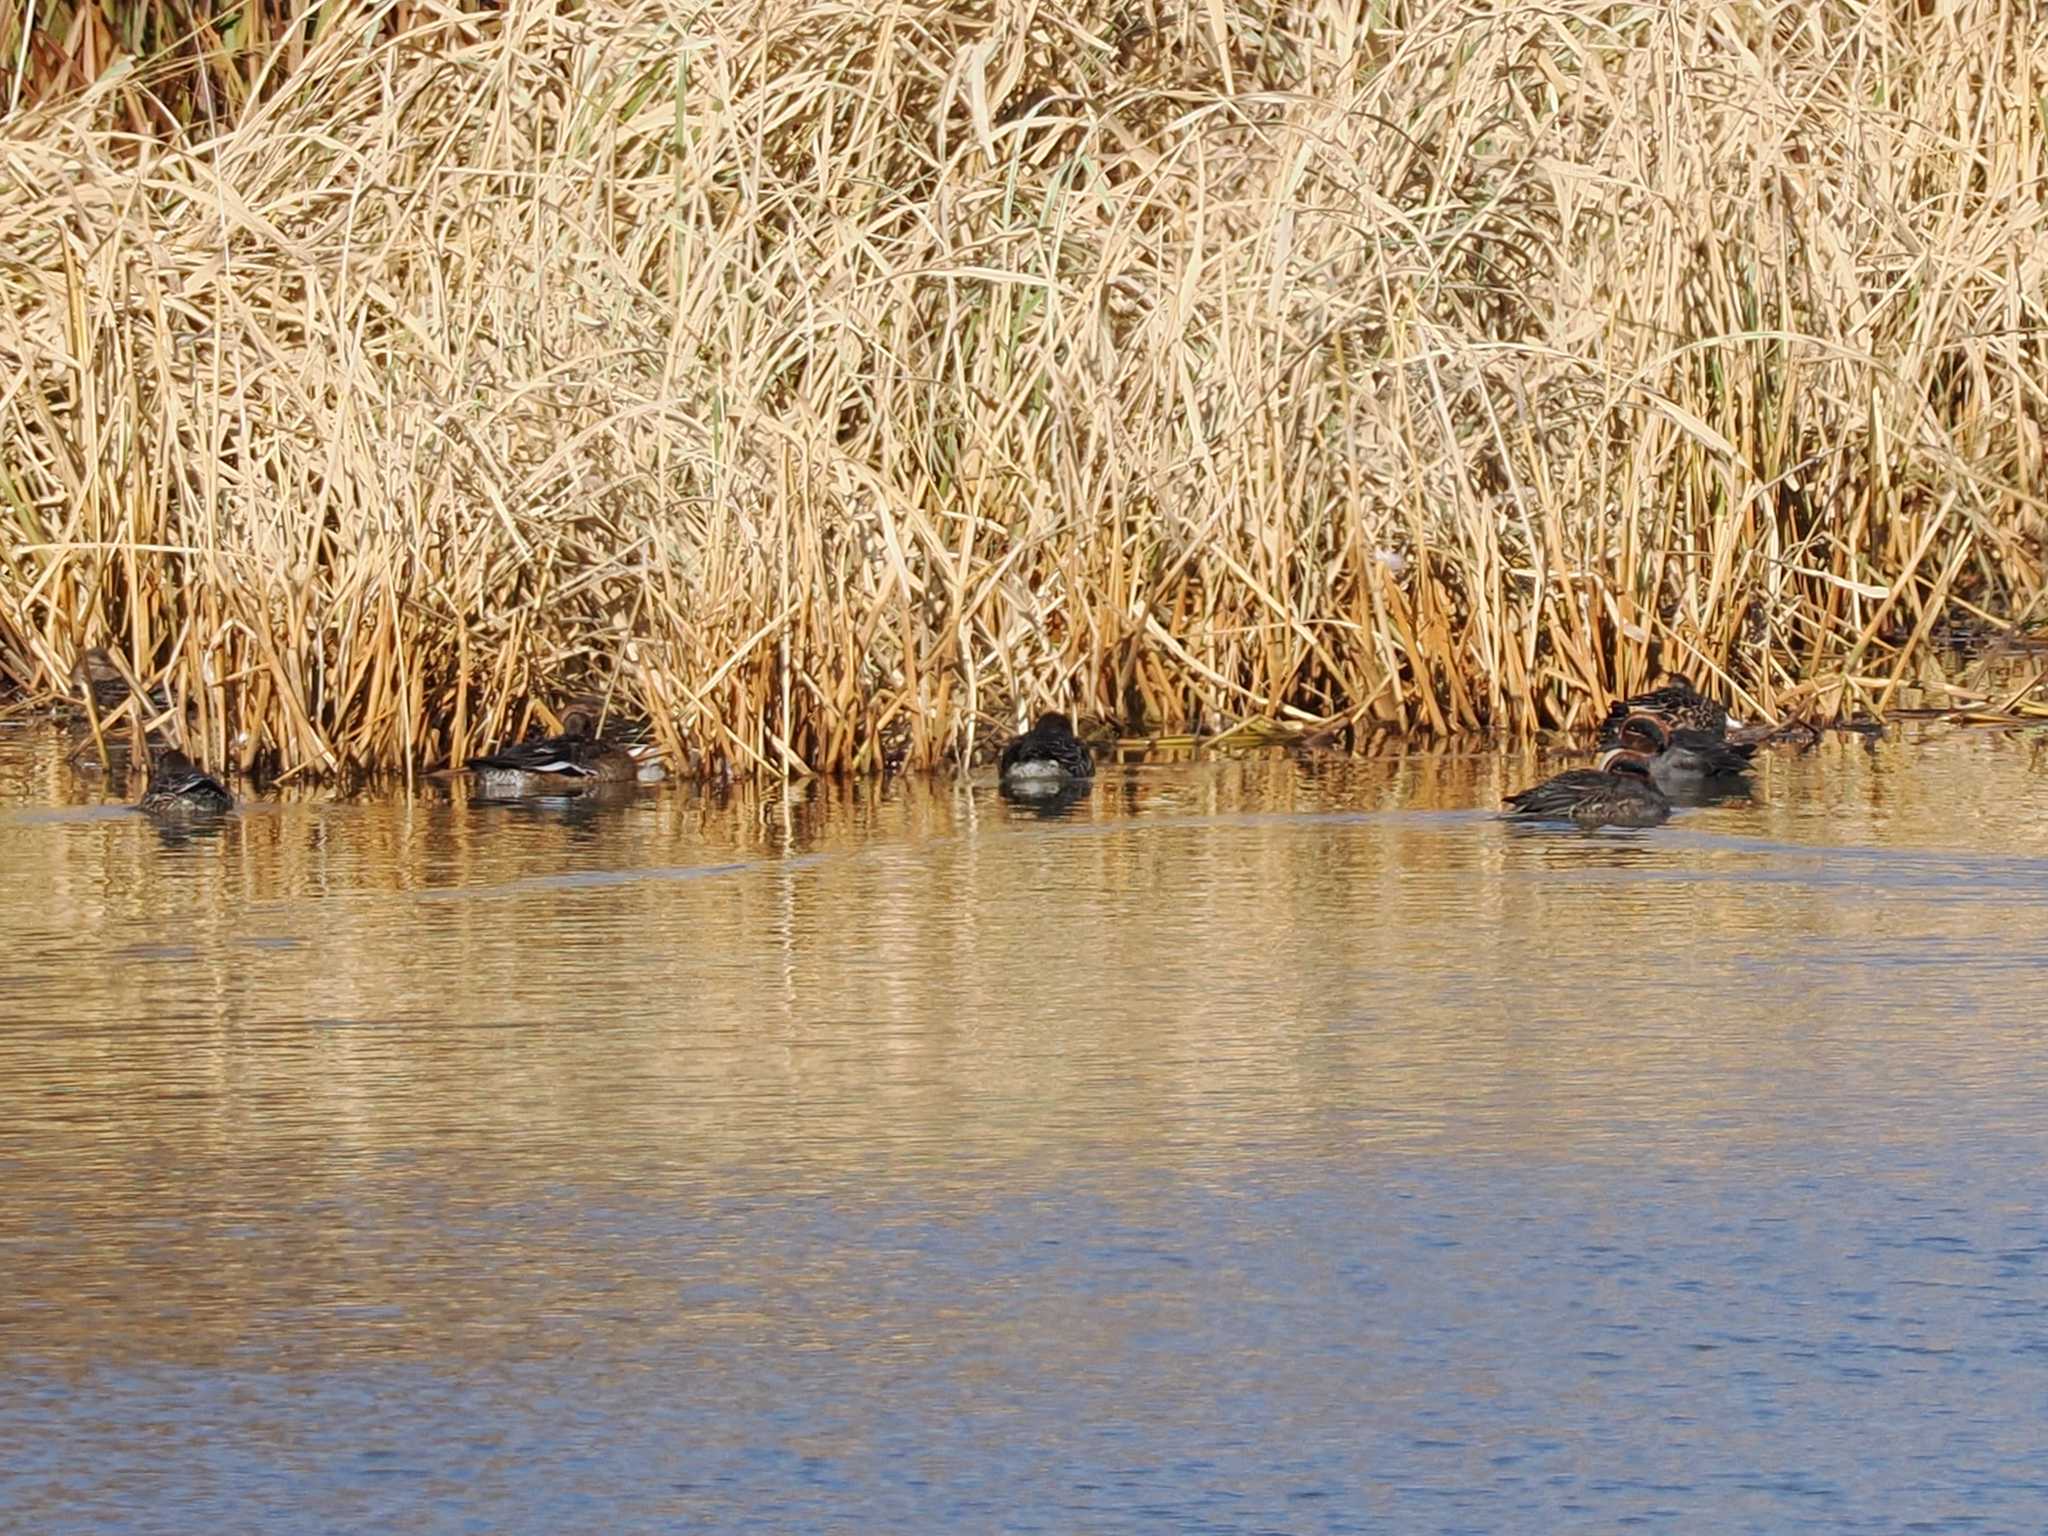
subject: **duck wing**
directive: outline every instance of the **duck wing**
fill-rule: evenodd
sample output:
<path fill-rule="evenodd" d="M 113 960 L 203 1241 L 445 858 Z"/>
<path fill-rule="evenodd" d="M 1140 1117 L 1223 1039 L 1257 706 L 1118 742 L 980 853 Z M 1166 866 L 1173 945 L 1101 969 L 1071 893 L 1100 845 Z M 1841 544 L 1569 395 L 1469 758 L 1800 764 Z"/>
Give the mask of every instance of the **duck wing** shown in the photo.
<path fill-rule="evenodd" d="M 1583 768 L 1568 770 L 1527 789 L 1506 797 L 1504 802 L 1518 816 L 1568 818 L 1592 796 L 1610 794 L 1625 785 L 1632 785 L 1637 782 L 1604 770 Z"/>
<path fill-rule="evenodd" d="M 468 759 L 465 766 L 474 770 L 544 774 L 586 775 L 591 771 L 590 764 L 602 751 L 600 744 L 589 737 L 563 735 L 509 746 L 491 754 Z"/>

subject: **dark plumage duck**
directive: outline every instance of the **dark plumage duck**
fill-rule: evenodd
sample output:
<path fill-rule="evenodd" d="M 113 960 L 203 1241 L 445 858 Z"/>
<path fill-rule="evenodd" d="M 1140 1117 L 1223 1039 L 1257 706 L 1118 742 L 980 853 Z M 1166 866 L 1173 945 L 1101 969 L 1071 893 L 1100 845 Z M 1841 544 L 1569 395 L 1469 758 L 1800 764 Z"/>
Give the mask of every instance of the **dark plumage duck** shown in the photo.
<path fill-rule="evenodd" d="M 1673 728 L 1658 716 L 1640 712 L 1628 716 L 1615 732 L 1616 742 L 1601 758 L 1600 767 L 1611 769 L 1624 760 L 1642 764 L 1658 788 L 1668 796 L 1696 794 L 1707 789 L 1739 789 L 1745 782 L 1756 746 L 1752 743 L 1733 743 L 1704 731 L 1683 727 Z"/>
<path fill-rule="evenodd" d="M 592 786 L 632 781 L 640 775 L 640 760 L 633 750 L 595 734 L 596 715 L 587 707 L 575 706 L 564 711 L 562 734 L 502 748 L 498 752 L 468 759 L 465 766 L 477 775 L 480 788 L 493 795 L 517 795 L 533 793 L 579 793 Z"/>
<path fill-rule="evenodd" d="M 232 809 L 234 801 L 228 790 L 179 751 L 167 748 L 154 756 L 146 789 L 138 805 L 139 810 L 154 815 L 222 814 Z"/>
<path fill-rule="evenodd" d="M 1048 792 L 1092 778 L 1095 766 L 1090 748 L 1074 734 L 1068 716 L 1055 712 L 1041 715 L 1029 731 L 1013 739 L 1002 751 L 998 767 L 1003 784 L 1013 790 L 1028 792 L 1035 788 Z"/>
<path fill-rule="evenodd" d="M 1604 825 L 1646 827 L 1658 825 L 1671 816 L 1672 801 L 1655 786 L 1644 763 L 1622 757 L 1611 768 L 1571 769 L 1507 798 L 1506 803 L 1514 819 L 1570 821 L 1589 828 Z"/>
<path fill-rule="evenodd" d="M 1664 686 L 1614 702 L 1602 724 L 1598 741 L 1604 747 L 1623 745 L 1619 738 L 1621 726 L 1633 715 L 1651 715 L 1663 721 L 1674 730 L 1683 729 L 1700 732 L 1717 739 L 1726 737 L 1729 718 L 1726 706 L 1699 693 L 1684 674 L 1671 673 Z"/>

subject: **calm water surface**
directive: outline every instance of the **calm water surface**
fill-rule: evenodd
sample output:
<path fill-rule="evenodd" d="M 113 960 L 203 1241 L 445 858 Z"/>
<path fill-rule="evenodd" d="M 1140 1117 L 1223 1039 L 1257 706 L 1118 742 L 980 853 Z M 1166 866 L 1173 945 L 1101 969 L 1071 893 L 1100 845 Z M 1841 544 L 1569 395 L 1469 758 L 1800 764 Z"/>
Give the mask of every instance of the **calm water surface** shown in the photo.
<path fill-rule="evenodd" d="M 1109 769 L 1088 801 L 1051 820 L 1005 805 L 984 782 L 715 795 L 669 786 L 614 805 L 504 809 L 441 794 L 352 801 L 260 797 L 211 834 L 168 836 L 65 767 L 56 737 L 14 726 L 0 744 L 0 1529 L 43 1532 L 1089 1531 L 2032 1531 L 2048 1523 L 2048 754 L 2025 739 L 1951 732 L 1770 760 L 1753 803 L 1692 811 L 1651 834 L 1535 833 L 1491 818 L 1498 796 L 1555 763 L 1488 757 L 1198 763 Z"/>

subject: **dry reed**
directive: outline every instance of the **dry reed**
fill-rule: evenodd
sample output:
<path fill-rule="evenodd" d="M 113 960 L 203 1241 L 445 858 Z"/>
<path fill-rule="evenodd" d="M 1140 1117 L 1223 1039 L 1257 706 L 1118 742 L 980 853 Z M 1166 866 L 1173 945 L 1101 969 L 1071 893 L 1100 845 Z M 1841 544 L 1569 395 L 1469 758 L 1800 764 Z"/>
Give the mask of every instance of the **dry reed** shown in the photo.
<path fill-rule="evenodd" d="M 534 703 L 598 685 L 696 759 L 789 773 L 946 761 L 1042 701 L 1158 730 L 1255 717 L 1434 733 L 1573 727 L 1665 665 L 1763 711 L 1883 705 L 1946 624 L 2036 616 L 2043 598 L 2048 31 L 1991 0 L 1883 8 L 1817 0 L 1765 6 L 1213 5 L 1156 14 L 1082 4 L 510 4 L 495 12 L 345 7 L 272 48 L 233 111 L 188 126 L 151 91 L 191 60 L 117 67 L 0 123 L 0 671 L 25 688 L 61 687 L 81 647 L 104 642 L 190 705 L 201 750 L 301 771 L 436 764 L 523 729 Z"/>

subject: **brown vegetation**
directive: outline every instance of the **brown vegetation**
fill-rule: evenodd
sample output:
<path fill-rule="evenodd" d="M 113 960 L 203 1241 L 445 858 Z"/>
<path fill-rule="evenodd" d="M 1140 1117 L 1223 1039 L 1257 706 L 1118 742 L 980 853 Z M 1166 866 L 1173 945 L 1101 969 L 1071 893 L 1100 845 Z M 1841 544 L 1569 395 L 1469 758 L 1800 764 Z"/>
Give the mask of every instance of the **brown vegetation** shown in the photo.
<path fill-rule="evenodd" d="M 13 37 L 0 174 L 0 670 L 25 687 L 59 686 L 94 642 L 204 705 L 208 748 L 304 770 L 445 762 L 518 730 L 530 701 L 603 686 L 681 748 L 779 772 L 943 761 L 1041 701 L 1156 729 L 1260 716 L 1446 733 L 1581 725 L 1664 664 L 1753 709 L 1881 703 L 1946 622 L 2027 618 L 2043 595 L 2048 34 L 1988 0 L 1940 6 L 1498 7 L 1472 3 L 1141 9 L 808 3 L 555 5 L 485 11 L 337 7 L 314 29 L 251 11 L 234 32 L 149 32 L 155 63 Z"/>

